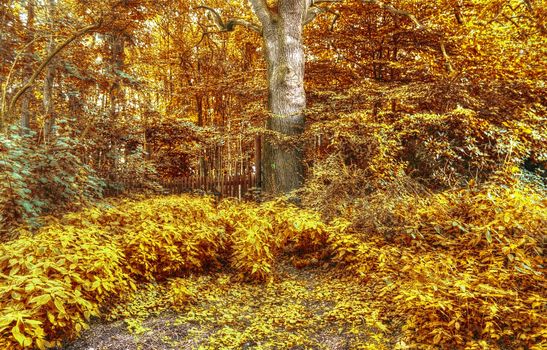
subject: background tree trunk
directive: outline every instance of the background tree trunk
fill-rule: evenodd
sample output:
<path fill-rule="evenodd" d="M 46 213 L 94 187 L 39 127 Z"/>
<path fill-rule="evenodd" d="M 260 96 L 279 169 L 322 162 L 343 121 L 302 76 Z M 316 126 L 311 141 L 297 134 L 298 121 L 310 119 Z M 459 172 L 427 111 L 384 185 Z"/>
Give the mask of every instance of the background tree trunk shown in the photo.
<path fill-rule="evenodd" d="M 55 62 L 50 62 L 46 70 L 46 73 L 44 81 L 43 96 L 43 103 L 45 119 L 44 124 L 44 140 L 47 141 L 51 137 L 55 123 L 55 114 L 53 96 L 53 88 L 56 66 Z M 53 36 L 54 30 L 55 12 L 56 0 L 48 0 L 48 17 L 52 34 L 49 40 L 48 47 L 48 56 L 53 54 L 56 48 L 55 40 Z"/>
<path fill-rule="evenodd" d="M 25 65 L 23 69 L 25 77 L 30 77 L 32 74 L 32 55 L 35 47 L 31 44 L 34 39 L 34 20 L 35 16 L 34 9 L 34 0 L 28 0 L 27 5 L 27 20 L 26 25 L 28 46 L 25 55 Z M 30 130 L 30 116 L 29 106 L 32 95 L 29 91 L 23 95 L 21 111 L 21 128 L 23 134 L 27 134 Z"/>
<path fill-rule="evenodd" d="M 109 34 L 108 37 L 110 48 L 110 68 L 113 80 L 109 93 L 109 114 L 112 125 L 118 125 L 120 121 L 120 114 L 122 106 L 124 102 L 124 96 L 121 79 L 119 73 L 123 71 L 125 58 L 124 54 L 125 46 L 125 40 L 122 32 Z M 122 135 L 113 135 L 111 142 L 111 151 L 113 165 L 113 169 L 118 169 L 121 156 L 120 151 Z"/>

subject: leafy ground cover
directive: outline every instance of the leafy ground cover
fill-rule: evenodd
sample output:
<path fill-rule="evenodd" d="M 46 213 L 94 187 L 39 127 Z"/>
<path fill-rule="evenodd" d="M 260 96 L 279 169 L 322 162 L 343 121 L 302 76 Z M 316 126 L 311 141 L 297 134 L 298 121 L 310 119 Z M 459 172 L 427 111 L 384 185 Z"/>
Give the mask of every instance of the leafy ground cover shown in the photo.
<path fill-rule="evenodd" d="M 67 346 L 65 350 L 87 349 L 91 347 L 98 349 L 195 349 L 199 348 L 210 349 L 277 349 L 345 349 L 352 348 L 375 349 L 393 349 L 395 336 L 385 337 L 387 327 L 378 320 L 378 311 L 369 307 L 370 293 L 355 279 L 341 276 L 329 267 L 296 269 L 286 260 L 279 265 L 272 283 L 259 284 L 234 281 L 232 274 L 222 272 L 185 279 L 183 283 L 192 285 L 192 302 L 174 310 L 168 301 L 161 297 L 165 291 L 160 285 L 149 285 L 128 302 L 117 306 L 109 315 L 117 319 L 123 314 L 123 319 L 106 324 L 96 324 L 77 341 Z"/>
<path fill-rule="evenodd" d="M 544 229 L 547 218 L 545 195 L 522 184 L 503 187 L 480 186 L 401 200 L 394 205 L 390 236 L 355 230 L 349 221 L 338 218 L 325 223 L 318 213 L 275 200 L 261 205 L 226 201 L 218 204 L 207 198 L 179 196 L 120 201 L 66 215 L 34 234 L 22 232 L 20 238 L 0 246 L 0 348 L 10 349 L 59 347 L 77 337 L 93 322 L 95 330 L 67 349 L 82 347 L 98 329 L 113 335 L 95 338 L 93 348 L 205 348 L 382 349 L 405 348 L 542 349 L 547 342 L 544 246 Z"/>

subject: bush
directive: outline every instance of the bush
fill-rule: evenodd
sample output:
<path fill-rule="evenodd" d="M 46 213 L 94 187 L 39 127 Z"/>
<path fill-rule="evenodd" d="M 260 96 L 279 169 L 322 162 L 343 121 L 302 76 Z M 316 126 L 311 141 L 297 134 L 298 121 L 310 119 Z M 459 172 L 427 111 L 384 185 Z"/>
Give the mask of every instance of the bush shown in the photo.
<path fill-rule="evenodd" d="M 123 294 L 132 285 L 132 281 L 123 271 L 123 252 L 113 243 L 108 243 L 106 232 L 88 228 L 84 230 L 71 226 L 53 227 L 43 230 L 35 236 L 26 236 L 0 246 L 0 273 L 2 277 L 0 285 L 0 348 L 33 347 L 43 348 L 59 345 L 62 339 L 77 336 L 91 316 L 98 316 L 99 306 L 111 301 L 113 297 Z"/>
<path fill-rule="evenodd" d="M 179 275 L 184 272 L 200 271 L 209 266 L 218 266 L 219 252 L 222 241 L 223 228 L 219 221 L 212 199 L 182 196 L 159 198 L 137 201 L 117 201 L 115 206 L 101 209 L 97 208 L 88 209 L 80 213 L 68 214 L 63 218 L 63 222 L 84 227 L 98 227 L 109 231 L 112 235 L 112 239 L 123 249 L 129 273 L 138 280 L 149 281 L 160 281 L 172 276 Z"/>
<path fill-rule="evenodd" d="M 94 171 L 80 161 L 76 154 L 77 145 L 73 140 L 66 138 L 58 138 L 47 144 L 36 144 L 32 134 L 21 136 L 13 131 L 10 135 L 0 135 L 0 240 L 13 237 L 13 228 L 19 224 L 27 224 L 34 227 L 38 225 L 37 219 L 39 215 L 61 209 L 72 209 L 102 196 L 104 183 L 95 175 Z"/>
<path fill-rule="evenodd" d="M 212 199 L 184 196 L 121 201 L 67 215 L 51 226 L 41 229 L 35 237 L 28 236 L 0 246 L 0 333 L 4 348 L 19 348 L 31 344 L 42 348 L 58 344 L 62 338 L 77 335 L 89 317 L 98 314 L 112 295 L 124 298 L 137 280 L 149 285 L 128 299 L 127 308 L 116 306 L 113 314 L 133 317 L 130 326 L 142 330 L 139 322 L 153 310 L 163 311 L 171 305 L 179 309 L 192 300 L 196 292 L 192 280 L 180 277 L 219 268 L 231 268 L 240 279 L 259 282 L 273 280 L 277 262 L 286 253 L 297 267 L 313 265 L 326 258 L 343 267 L 349 275 L 362 281 L 367 293 L 374 290 L 376 297 L 368 301 L 371 308 L 378 309 L 379 321 L 386 325 L 406 343 L 419 348 L 536 348 L 547 340 L 542 326 L 547 320 L 544 309 L 547 299 L 544 288 L 544 228 L 547 221 L 545 195 L 519 183 L 513 183 L 504 187 L 485 185 L 418 196 L 402 195 L 386 203 L 391 211 L 392 221 L 382 221 L 385 228 L 389 227 L 389 236 L 380 230 L 356 231 L 352 222 L 339 218 L 326 224 L 316 212 L 301 209 L 281 201 L 256 204 L 225 201 L 216 208 Z M 376 227 L 366 222 L 371 216 L 363 218 L 363 226 Z"/>
<path fill-rule="evenodd" d="M 388 241 L 382 234 L 363 237 L 355 233 L 329 237 L 335 261 L 346 265 L 347 271 L 365 280 L 383 281 L 376 289 L 378 295 L 377 306 L 384 310 L 386 319 L 402 321 L 404 337 L 420 348 L 525 348 L 540 348 L 547 338 L 542 325 L 546 323 L 545 307 L 547 298 L 544 287 L 544 228 L 547 221 L 545 195 L 525 186 L 516 184 L 503 188 L 486 185 L 460 190 L 452 190 L 429 196 L 402 199 L 394 205 L 392 235 Z"/>
<path fill-rule="evenodd" d="M 385 193 L 387 198 L 425 191 L 438 191 L 465 186 L 471 180 L 484 184 L 495 176 L 502 183 L 513 178 L 525 164 L 540 169 L 547 158 L 546 125 L 540 113 L 526 112 L 515 121 L 503 115 L 496 118 L 486 116 L 472 110 L 459 107 L 442 114 L 426 113 L 386 113 L 375 116 L 363 110 L 341 116 L 332 121 L 319 122 L 312 125 L 311 134 L 321 134 L 328 144 L 322 151 L 310 154 L 311 171 L 304 190 L 304 203 L 331 217 L 346 215 L 347 208 L 356 200 L 362 199 L 368 203 L 372 197 Z"/>

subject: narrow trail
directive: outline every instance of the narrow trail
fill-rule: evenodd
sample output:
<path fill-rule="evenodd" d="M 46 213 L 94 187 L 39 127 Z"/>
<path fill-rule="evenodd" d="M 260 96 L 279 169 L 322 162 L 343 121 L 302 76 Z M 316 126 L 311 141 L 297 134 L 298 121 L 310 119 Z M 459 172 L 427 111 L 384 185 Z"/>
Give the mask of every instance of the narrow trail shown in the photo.
<path fill-rule="evenodd" d="M 384 326 L 377 321 L 377 312 L 371 308 L 370 295 L 353 279 L 342 277 L 339 272 L 327 266 L 299 270 L 287 262 L 280 264 L 273 282 L 265 284 L 251 284 L 232 281 L 233 275 L 219 273 L 191 278 L 198 289 L 195 300 L 176 312 L 154 304 L 156 290 L 150 287 L 148 295 L 140 295 L 136 304 L 121 306 L 130 309 L 140 309 L 140 317 L 120 319 L 110 322 L 96 322 L 77 340 L 65 346 L 62 350 L 86 350 L 129 349 L 157 350 L 180 349 L 384 349 L 393 348 L 381 330 Z"/>

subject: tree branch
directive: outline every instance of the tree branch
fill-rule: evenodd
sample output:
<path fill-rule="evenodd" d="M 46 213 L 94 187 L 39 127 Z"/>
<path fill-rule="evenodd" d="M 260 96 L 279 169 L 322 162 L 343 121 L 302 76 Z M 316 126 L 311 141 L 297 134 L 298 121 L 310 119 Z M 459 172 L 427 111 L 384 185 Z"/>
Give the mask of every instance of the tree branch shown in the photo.
<path fill-rule="evenodd" d="M 7 106 L 5 105 L 6 103 L 7 89 L 9 85 L 11 78 L 12 75 L 15 70 L 15 67 L 18 62 L 19 58 L 24 54 L 26 53 L 27 48 L 39 39 L 41 39 L 41 37 L 34 37 L 34 39 L 25 45 L 21 51 L 16 55 L 14 59 L 10 69 L 8 73 L 2 89 L 2 95 L 0 99 L 0 115 L 3 115 Z"/>
<path fill-rule="evenodd" d="M 377 0 L 362 0 L 362 3 L 373 4 L 383 9 L 388 11 L 394 15 L 408 17 L 413 23 L 417 29 L 422 30 L 426 30 L 430 33 L 430 30 L 421 24 L 418 20 L 412 13 L 402 10 L 396 8 L 389 4 L 386 4 L 381 1 Z M 441 34 L 439 39 L 440 41 L 439 45 L 441 53 L 445 61 L 445 66 L 449 74 L 451 74 L 455 71 L 451 61 L 450 57 L 447 52 L 446 47 Z"/>
<path fill-rule="evenodd" d="M 35 81 L 43 70 L 51 61 L 55 56 L 76 39 L 85 34 L 101 26 L 101 22 L 80 29 L 62 43 L 56 47 L 54 51 L 49 54 L 44 60 L 24 86 L 18 90 L 18 91 L 12 99 L 7 110 L 6 116 L 7 114 L 8 118 L 12 113 L 19 98 L 33 85 Z"/>
<path fill-rule="evenodd" d="M 261 23 L 263 27 L 265 27 L 272 22 L 272 15 L 267 5 L 266 0 L 249 0 L 251 4 L 253 11 Z"/>
<path fill-rule="evenodd" d="M 377 0 L 362 0 L 363 2 L 364 3 L 369 4 L 373 4 L 395 15 L 400 16 L 406 17 L 410 19 L 418 29 L 424 29 L 424 27 L 417 19 L 412 13 L 402 10 L 396 8 L 390 4 L 387 4 L 381 1 Z"/>
<path fill-rule="evenodd" d="M 340 17 L 339 13 L 336 12 L 331 10 L 316 6 L 311 6 L 308 10 L 304 19 L 303 24 L 306 25 L 310 23 L 319 15 L 323 13 L 329 13 L 334 15 L 334 18 L 332 23 L 330 27 L 332 31 L 335 23 L 338 19 Z"/>
<path fill-rule="evenodd" d="M 206 6 L 200 6 L 196 9 L 203 9 L 208 11 L 212 15 L 212 19 L 216 26 L 220 32 L 230 32 L 234 30 L 237 25 L 245 27 L 259 34 L 262 34 L 262 28 L 258 25 L 248 21 L 242 19 L 236 18 L 231 18 L 225 23 L 219 13 L 214 9 L 210 7 Z"/>
<path fill-rule="evenodd" d="M 440 44 L 441 54 L 442 52 L 443 57 L 445 60 L 445 66 L 447 70 L 450 74 L 454 72 L 454 69 L 449 55 L 447 54 L 445 46 L 443 41 L 441 41 Z"/>
<path fill-rule="evenodd" d="M 317 16 L 323 13 L 330 13 L 335 16 L 333 21 L 331 25 L 331 31 L 334 25 L 334 24 L 338 19 L 340 15 L 336 12 L 322 7 L 317 6 L 318 4 L 325 3 L 340 3 L 344 0 L 309 0 L 308 8 L 303 22 L 304 25 L 311 23 Z"/>
<path fill-rule="evenodd" d="M 316 5 L 323 3 L 340 3 L 344 0 L 311 0 L 310 3 L 310 7 Z"/>

